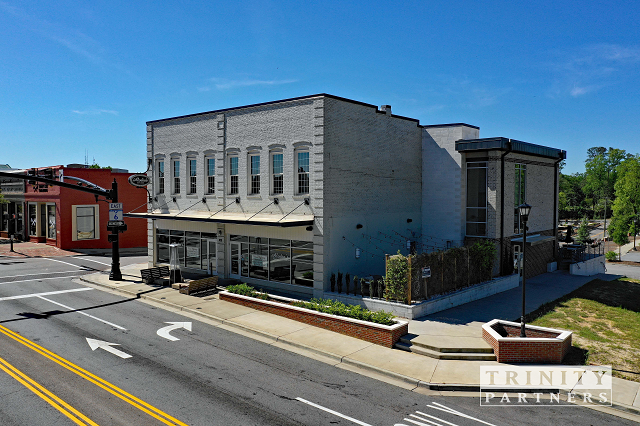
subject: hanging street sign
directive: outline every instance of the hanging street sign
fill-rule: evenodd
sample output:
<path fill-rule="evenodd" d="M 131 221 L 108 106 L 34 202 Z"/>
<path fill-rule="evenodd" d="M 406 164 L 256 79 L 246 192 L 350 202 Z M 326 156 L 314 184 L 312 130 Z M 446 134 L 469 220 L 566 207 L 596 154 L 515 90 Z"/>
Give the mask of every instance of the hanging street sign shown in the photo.
<path fill-rule="evenodd" d="M 132 185 L 136 187 L 144 187 L 150 184 L 151 180 L 146 174 L 133 174 L 128 178 L 128 182 Z"/>
<path fill-rule="evenodd" d="M 123 219 L 123 204 L 121 203 L 109 203 L 109 221 L 122 221 Z"/>

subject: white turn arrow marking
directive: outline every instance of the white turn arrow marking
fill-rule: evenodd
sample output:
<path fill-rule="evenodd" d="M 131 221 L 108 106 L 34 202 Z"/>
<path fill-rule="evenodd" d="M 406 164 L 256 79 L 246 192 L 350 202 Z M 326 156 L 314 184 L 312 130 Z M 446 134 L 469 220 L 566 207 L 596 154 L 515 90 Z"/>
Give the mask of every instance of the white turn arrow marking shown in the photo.
<path fill-rule="evenodd" d="M 118 356 L 122 358 L 129 358 L 133 356 L 112 347 L 119 344 L 107 342 L 89 338 L 86 338 L 87 341 L 93 352 L 98 348 L 104 349 L 106 351 Z"/>
<path fill-rule="evenodd" d="M 170 332 L 176 329 L 183 328 L 189 331 L 193 330 L 192 329 L 192 322 L 165 322 L 170 325 L 162 328 L 157 331 L 157 335 L 158 335 L 172 341 L 176 341 L 180 339 L 171 335 Z"/>

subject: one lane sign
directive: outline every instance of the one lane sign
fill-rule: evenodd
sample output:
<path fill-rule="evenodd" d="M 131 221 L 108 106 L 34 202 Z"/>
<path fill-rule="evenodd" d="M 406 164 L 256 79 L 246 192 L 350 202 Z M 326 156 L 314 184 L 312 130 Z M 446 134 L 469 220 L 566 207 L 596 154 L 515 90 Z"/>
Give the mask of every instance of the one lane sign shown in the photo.
<path fill-rule="evenodd" d="M 122 221 L 123 219 L 123 204 L 121 203 L 109 203 L 109 221 Z"/>

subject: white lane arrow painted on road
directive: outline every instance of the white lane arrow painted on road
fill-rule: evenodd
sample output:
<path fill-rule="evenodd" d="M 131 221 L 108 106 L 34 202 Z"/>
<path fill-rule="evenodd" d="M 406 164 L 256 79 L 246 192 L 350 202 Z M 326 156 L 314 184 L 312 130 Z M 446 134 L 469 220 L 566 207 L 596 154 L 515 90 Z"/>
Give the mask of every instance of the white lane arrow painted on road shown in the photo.
<path fill-rule="evenodd" d="M 192 322 L 165 322 L 170 325 L 162 328 L 157 331 L 157 335 L 172 341 L 176 341 L 180 339 L 171 335 L 170 332 L 176 329 L 183 328 L 189 331 L 192 331 Z"/>
<path fill-rule="evenodd" d="M 89 338 L 85 338 L 93 352 L 98 348 L 104 349 L 104 350 L 122 358 L 128 358 L 132 357 L 132 356 L 115 348 L 111 347 L 114 346 L 119 345 L 119 344 L 107 342 Z"/>

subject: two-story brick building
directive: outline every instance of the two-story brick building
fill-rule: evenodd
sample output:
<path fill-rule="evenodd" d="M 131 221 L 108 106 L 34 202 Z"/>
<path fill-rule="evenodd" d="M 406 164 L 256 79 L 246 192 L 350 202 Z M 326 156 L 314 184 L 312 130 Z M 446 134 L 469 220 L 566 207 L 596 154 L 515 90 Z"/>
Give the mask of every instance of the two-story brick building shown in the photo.
<path fill-rule="evenodd" d="M 467 125 L 421 126 L 418 120 L 391 114 L 391 106 L 380 107 L 326 94 L 321 94 L 147 122 L 147 155 L 153 166 L 151 170 L 153 203 L 148 213 L 131 213 L 124 216 L 148 219 L 149 264 L 169 263 L 169 245 L 176 243 L 181 267 L 239 279 L 260 286 L 294 293 L 321 296 L 329 287 L 329 275 L 340 271 L 362 276 L 384 272 L 384 253 L 405 252 L 416 245 L 428 248 L 463 244 L 467 236 L 495 238 L 497 222 L 485 220 L 485 225 L 470 225 L 467 206 L 466 175 L 476 179 L 476 172 L 468 172 L 466 157 L 478 156 L 467 150 L 455 151 L 456 140 L 479 138 L 479 128 Z M 487 178 L 475 185 L 491 185 L 493 181 Z M 557 198 L 554 188 L 550 186 L 546 191 Z M 486 204 L 484 212 L 496 215 Z"/>

